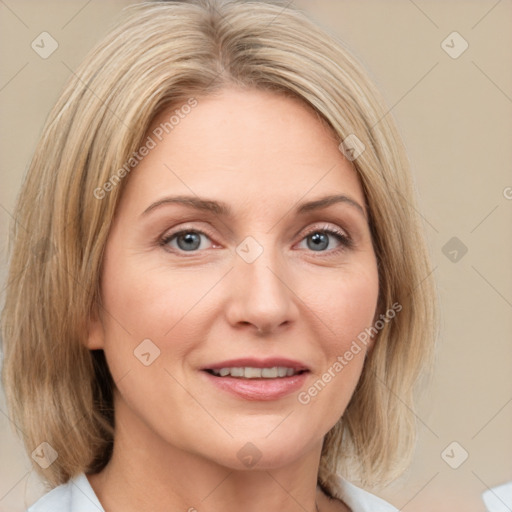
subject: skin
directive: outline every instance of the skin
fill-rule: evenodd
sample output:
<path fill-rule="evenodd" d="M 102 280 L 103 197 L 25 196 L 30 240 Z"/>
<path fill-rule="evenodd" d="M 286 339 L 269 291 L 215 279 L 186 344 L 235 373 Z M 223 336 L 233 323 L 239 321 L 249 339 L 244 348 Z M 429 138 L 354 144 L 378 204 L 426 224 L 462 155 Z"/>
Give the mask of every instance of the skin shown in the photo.
<path fill-rule="evenodd" d="M 329 500 L 316 485 L 322 440 L 344 412 L 360 376 L 366 351 L 365 347 L 305 406 L 297 400 L 297 391 L 276 400 L 247 400 L 217 389 L 200 369 L 210 363 L 241 357 L 285 357 L 304 362 L 311 368 L 301 391 L 307 390 L 349 347 L 358 334 L 372 324 L 376 310 L 379 286 L 376 260 L 367 219 L 364 194 L 356 171 L 338 148 L 337 140 L 322 121 L 299 101 L 269 92 L 225 88 L 218 94 L 198 98 L 198 104 L 130 173 L 109 235 L 102 269 L 101 288 L 104 311 L 91 318 L 88 349 L 103 349 L 116 385 L 115 396 L 116 435 L 113 458 L 102 472 L 87 477 L 107 512 L 190 510 L 205 511 L 315 511 L 315 499 L 321 512 L 349 510 L 340 500 Z M 176 204 L 164 204 L 143 215 L 150 205 L 169 195 L 192 195 L 228 203 L 234 217 L 225 217 Z M 292 213 L 298 204 L 336 193 L 348 196 L 362 208 L 343 202 L 301 215 Z M 165 245 L 161 239 L 183 229 L 204 231 L 199 248 L 186 252 L 187 243 L 174 238 Z M 147 367 L 133 353 L 143 339 L 151 339 L 161 354 Z M 250 235 L 264 250 L 251 264 L 237 254 L 236 247 Z M 326 235 L 320 248 L 311 243 L 312 235 L 326 227 L 339 229 L 354 242 L 347 248 L 332 235 Z M 244 465 L 236 453 L 250 441 L 261 458 L 251 469 Z M 168 111 L 155 120 L 148 134 L 170 115 Z"/>

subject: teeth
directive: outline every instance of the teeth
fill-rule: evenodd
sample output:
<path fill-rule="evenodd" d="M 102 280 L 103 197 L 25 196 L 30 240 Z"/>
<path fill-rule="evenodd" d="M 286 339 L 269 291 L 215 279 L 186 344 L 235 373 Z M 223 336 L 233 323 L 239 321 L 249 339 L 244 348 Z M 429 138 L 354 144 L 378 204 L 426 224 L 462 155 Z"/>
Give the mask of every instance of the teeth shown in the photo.
<path fill-rule="evenodd" d="M 212 373 L 217 376 L 223 377 L 228 376 L 250 379 L 259 378 L 274 378 L 291 376 L 299 372 L 292 368 L 282 367 L 263 368 L 245 367 L 234 367 L 230 368 L 212 369 Z"/>
<path fill-rule="evenodd" d="M 261 376 L 264 378 L 277 378 L 278 374 L 278 368 L 276 367 L 272 367 L 274 368 L 265 368 L 261 369 Z"/>
<path fill-rule="evenodd" d="M 262 370 L 263 369 L 259 368 L 245 367 L 243 377 L 248 378 L 261 378 L 262 376 Z"/>

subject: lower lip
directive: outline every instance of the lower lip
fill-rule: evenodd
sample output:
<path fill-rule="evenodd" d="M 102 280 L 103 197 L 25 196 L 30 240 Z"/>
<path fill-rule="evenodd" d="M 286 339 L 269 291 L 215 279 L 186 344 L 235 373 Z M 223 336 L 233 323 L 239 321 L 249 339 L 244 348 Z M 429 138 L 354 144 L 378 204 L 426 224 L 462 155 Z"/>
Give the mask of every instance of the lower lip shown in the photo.
<path fill-rule="evenodd" d="M 223 390 L 238 396 L 246 400 L 258 400 L 265 401 L 276 400 L 286 396 L 300 389 L 303 385 L 309 372 L 306 372 L 288 377 L 260 379 L 248 379 L 232 377 L 217 377 L 203 370 L 203 373 L 212 384 Z"/>

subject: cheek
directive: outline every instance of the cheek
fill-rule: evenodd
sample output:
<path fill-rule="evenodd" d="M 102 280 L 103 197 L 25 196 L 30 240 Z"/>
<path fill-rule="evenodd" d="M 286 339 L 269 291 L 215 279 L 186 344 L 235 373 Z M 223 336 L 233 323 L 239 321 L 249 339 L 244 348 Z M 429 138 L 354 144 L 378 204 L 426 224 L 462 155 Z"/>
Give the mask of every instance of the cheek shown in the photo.
<path fill-rule="evenodd" d="M 334 331 L 340 334 L 340 340 L 343 340 L 343 345 L 346 345 L 347 341 L 356 339 L 364 330 L 372 324 L 376 311 L 379 291 L 377 273 L 372 272 L 367 274 L 360 273 L 358 277 L 347 280 L 338 292 L 338 299 L 339 312 L 334 318 Z"/>
<path fill-rule="evenodd" d="M 148 376 L 169 367 L 177 368 L 185 364 L 187 355 L 198 344 L 198 340 L 205 339 L 205 331 L 210 323 L 206 320 L 211 320 L 211 311 L 206 307 L 209 298 L 208 293 L 219 279 L 218 275 L 212 272 L 203 272 L 199 274 L 188 269 L 183 271 L 170 270 L 164 266 L 143 264 L 144 255 L 128 258 L 116 257 L 114 250 L 105 259 L 102 286 L 103 306 L 104 304 L 105 352 L 114 381 L 121 379 L 130 372 L 130 380 L 141 377 L 143 381 L 147 381 Z M 157 355 L 150 367 L 144 367 L 137 355 L 149 353 L 150 362 Z"/>
<path fill-rule="evenodd" d="M 103 320 L 105 336 L 104 349 L 109 368 L 120 394 L 131 410 L 138 411 L 142 418 L 151 418 L 162 406 L 162 389 L 171 394 L 177 407 L 186 408 L 190 401 L 190 397 L 165 370 L 169 368 L 177 369 L 176 362 L 184 361 L 193 341 L 199 338 L 199 323 L 191 323 L 187 314 L 213 284 L 193 278 L 191 273 L 172 273 L 172 287 L 169 283 L 169 271 L 162 268 L 154 268 L 137 263 L 137 258 L 116 258 L 113 250 L 105 259 L 102 286 L 104 311 Z M 172 338 L 171 351 L 164 340 Z M 179 371 L 177 375 L 181 382 Z"/>
<path fill-rule="evenodd" d="M 208 291 L 214 285 L 216 277 L 203 273 L 201 278 L 197 279 L 197 273 L 190 271 L 171 271 L 163 266 L 157 267 L 148 266 L 144 261 L 139 261 L 139 257 L 118 259 L 118 264 L 105 264 L 103 294 L 106 306 L 115 318 L 135 337 L 153 337 L 160 339 L 186 319 L 188 313 Z M 140 260 L 145 259 L 142 254 Z"/>
<path fill-rule="evenodd" d="M 311 308 L 318 312 L 319 317 L 330 334 L 326 338 L 329 352 L 338 352 L 345 349 L 347 345 L 369 326 L 371 326 L 376 312 L 379 290 L 379 281 L 377 267 L 373 260 L 366 262 L 348 271 L 341 272 L 336 278 L 331 276 L 323 282 L 324 287 L 316 286 L 317 293 L 311 295 Z"/>
<path fill-rule="evenodd" d="M 322 367 L 311 383 L 298 397 L 299 404 L 312 406 L 312 410 L 325 415 L 325 419 L 333 425 L 343 413 L 359 380 L 363 367 L 366 353 L 371 341 L 368 328 L 372 326 L 377 304 L 379 288 L 377 266 L 368 264 L 348 273 L 340 274 L 340 278 L 325 283 L 324 293 L 318 293 L 313 299 L 322 323 L 327 329 L 322 330 L 327 333 L 319 342 L 323 357 Z M 324 409 L 328 405 L 328 412 Z"/>

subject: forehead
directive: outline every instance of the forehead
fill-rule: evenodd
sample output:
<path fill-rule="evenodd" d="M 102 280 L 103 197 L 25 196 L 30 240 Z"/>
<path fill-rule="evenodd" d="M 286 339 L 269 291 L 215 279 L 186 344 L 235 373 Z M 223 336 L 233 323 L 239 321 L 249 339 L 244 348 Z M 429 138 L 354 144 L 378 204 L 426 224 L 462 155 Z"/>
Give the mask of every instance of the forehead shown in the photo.
<path fill-rule="evenodd" d="M 364 198 L 358 175 L 350 162 L 346 160 L 338 148 L 337 138 L 327 125 L 313 110 L 298 99 L 267 91 L 227 88 L 214 95 L 195 97 L 195 106 L 190 109 L 186 100 L 161 113 L 152 123 L 146 135 L 152 139 L 154 146 L 131 173 L 121 202 L 149 203 L 166 194 L 182 194 L 214 197 L 233 204 L 258 205 L 264 209 L 285 204 L 310 194 L 315 197 L 324 194 L 345 193 L 364 204 Z"/>

